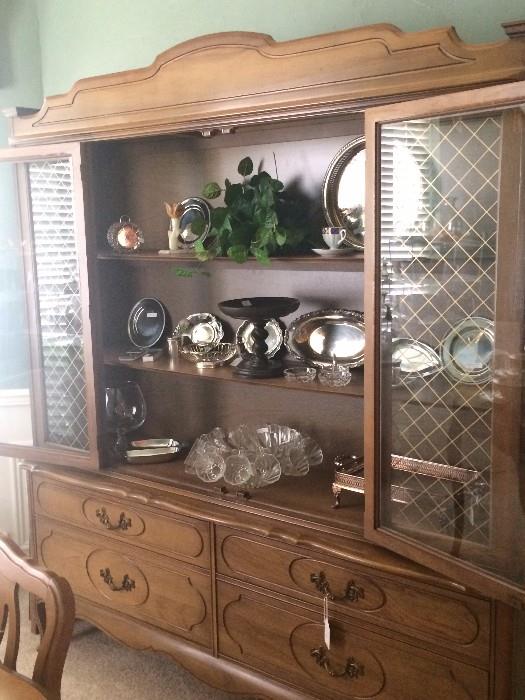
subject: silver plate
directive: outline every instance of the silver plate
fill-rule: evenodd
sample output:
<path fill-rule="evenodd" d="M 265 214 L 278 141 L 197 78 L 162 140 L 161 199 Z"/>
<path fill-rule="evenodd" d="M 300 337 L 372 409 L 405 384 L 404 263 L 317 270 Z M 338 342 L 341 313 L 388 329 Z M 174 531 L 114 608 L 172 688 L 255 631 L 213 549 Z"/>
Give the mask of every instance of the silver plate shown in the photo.
<path fill-rule="evenodd" d="M 492 376 L 492 359 L 494 348 L 494 322 L 482 317 L 471 317 L 463 320 L 447 335 L 442 344 L 442 360 L 445 371 L 453 378 L 463 383 L 474 384 L 488 382 Z"/>
<path fill-rule="evenodd" d="M 268 336 L 266 340 L 267 348 L 265 355 L 269 358 L 274 357 L 281 347 L 283 342 L 283 334 L 278 321 L 274 319 L 269 319 L 265 325 Z M 236 343 L 241 356 L 245 356 L 253 353 L 253 339 L 252 334 L 254 327 L 253 323 L 246 321 L 241 324 L 236 333 Z"/>
<path fill-rule="evenodd" d="M 204 241 L 209 234 L 211 222 L 211 209 L 209 204 L 203 199 L 199 197 L 190 197 L 180 202 L 183 208 L 183 211 L 180 218 L 180 228 L 181 232 L 177 239 L 179 248 L 186 249 L 193 249 L 197 241 Z M 199 222 L 199 230 L 195 232 L 192 228 L 192 224 L 197 221 Z"/>
<path fill-rule="evenodd" d="M 224 334 L 223 326 L 217 318 L 211 313 L 204 312 L 190 315 L 179 322 L 173 334 L 182 339 L 182 343 L 186 339 L 189 343 L 201 346 L 215 346 L 221 341 Z"/>
<path fill-rule="evenodd" d="M 323 309 L 306 314 L 295 319 L 286 331 L 285 342 L 287 348 L 291 354 L 301 360 L 320 367 L 332 365 L 334 357 L 338 363 L 354 367 L 363 366 L 365 341 L 364 330 L 364 317 L 362 313 L 354 310 L 342 309 Z"/>
<path fill-rule="evenodd" d="M 410 378 L 423 377 L 430 376 L 438 372 L 441 368 L 441 360 L 438 354 L 429 346 L 422 342 L 406 338 L 397 338 L 392 341 L 392 363 L 399 366 L 399 369 L 402 376 Z"/>
<path fill-rule="evenodd" d="M 324 215 L 328 224 L 333 227 L 343 227 L 347 229 L 348 233 L 343 245 L 362 250 L 364 249 L 364 161 L 365 137 L 358 137 L 343 147 L 335 156 L 328 167 L 322 187 L 322 203 Z"/>

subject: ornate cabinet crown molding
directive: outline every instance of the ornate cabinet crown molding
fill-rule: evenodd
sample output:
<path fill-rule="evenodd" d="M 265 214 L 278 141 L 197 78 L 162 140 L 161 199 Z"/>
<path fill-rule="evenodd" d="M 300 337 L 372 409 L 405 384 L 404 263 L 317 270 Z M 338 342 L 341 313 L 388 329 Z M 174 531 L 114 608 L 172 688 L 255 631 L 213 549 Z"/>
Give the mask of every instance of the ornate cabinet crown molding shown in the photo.
<path fill-rule="evenodd" d="M 267 35 L 245 32 L 228 32 L 200 37 L 182 43 L 160 54 L 150 67 L 83 79 L 77 82 L 68 93 L 48 98 L 36 114 L 12 117 L 11 142 L 16 145 L 37 142 L 107 139 L 135 135 L 195 130 L 207 135 L 237 126 L 277 118 L 297 118 L 311 114 L 333 113 L 350 108 L 363 108 L 371 104 L 394 101 L 398 95 L 408 96 L 517 80 L 525 77 L 525 39 L 520 32 L 512 32 L 510 40 L 489 44 L 469 45 L 462 42 L 453 28 L 443 28 L 407 34 L 390 24 L 379 24 L 284 42 L 276 42 Z"/>

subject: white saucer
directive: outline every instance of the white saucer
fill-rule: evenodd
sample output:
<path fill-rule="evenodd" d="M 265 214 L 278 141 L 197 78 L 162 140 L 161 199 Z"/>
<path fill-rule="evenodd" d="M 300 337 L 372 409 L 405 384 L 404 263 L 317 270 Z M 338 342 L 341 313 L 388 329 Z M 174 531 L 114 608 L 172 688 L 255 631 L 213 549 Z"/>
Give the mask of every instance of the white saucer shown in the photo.
<path fill-rule="evenodd" d="M 328 257 L 335 257 L 353 255 L 360 252 L 360 251 L 354 248 L 340 248 L 336 249 L 312 249 L 312 252 L 318 255 Z"/>

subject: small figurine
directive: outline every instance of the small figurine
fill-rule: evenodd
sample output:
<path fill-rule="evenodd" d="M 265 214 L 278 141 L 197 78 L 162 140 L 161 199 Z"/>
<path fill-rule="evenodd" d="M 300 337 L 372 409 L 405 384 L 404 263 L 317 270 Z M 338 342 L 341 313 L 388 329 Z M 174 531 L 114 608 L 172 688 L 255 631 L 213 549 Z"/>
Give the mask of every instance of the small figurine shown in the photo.
<path fill-rule="evenodd" d="M 182 232 L 180 225 L 181 217 L 184 211 L 184 207 L 182 203 L 174 203 L 171 205 L 165 201 L 164 203 L 167 213 L 170 218 L 170 224 L 168 232 L 168 246 L 170 251 L 175 251 L 180 247 L 179 240 Z"/>

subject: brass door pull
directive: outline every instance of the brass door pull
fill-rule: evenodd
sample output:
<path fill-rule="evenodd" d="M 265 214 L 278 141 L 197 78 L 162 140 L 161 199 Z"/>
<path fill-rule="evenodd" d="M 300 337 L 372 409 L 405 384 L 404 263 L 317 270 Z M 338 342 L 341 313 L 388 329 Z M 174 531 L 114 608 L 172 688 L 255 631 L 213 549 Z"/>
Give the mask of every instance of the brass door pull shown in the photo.
<path fill-rule="evenodd" d="M 124 575 L 120 587 L 115 584 L 109 568 L 100 569 L 100 576 L 109 587 L 113 591 L 122 591 L 129 592 L 135 589 L 135 581 L 131 579 L 128 574 Z"/>
<path fill-rule="evenodd" d="M 334 595 L 331 591 L 330 584 L 323 571 L 322 571 L 317 574 L 313 572 L 310 576 L 310 581 L 315 584 L 316 589 L 324 596 L 328 597 L 329 600 L 334 601 L 342 601 L 357 602 L 360 598 L 364 600 L 365 592 L 362 587 L 356 585 L 353 580 L 348 582 L 344 595 L 339 597 Z"/>
<path fill-rule="evenodd" d="M 109 530 L 122 530 L 124 531 L 131 527 L 131 518 L 126 518 L 124 511 L 120 515 L 117 524 L 112 524 L 109 516 L 106 511 L 105 506 L 97 509 L 95 513 L 97 518 L 104 527 Z"/>
<path fill-rule="evenodd" d="M 328 656 L 326 647 L 322 645 L 311 650 L 311 656 L 315 658 L 317 664 L 323 668 L 331 677 L 338 678 L 347 677 L 350 679 L 355 679 L 364 674 L 364 666 L 360 664 L 352 657 L 347 660 L 344 669 L 341 671 L 337 671 L 332 668 L 330 660 Z"/>

